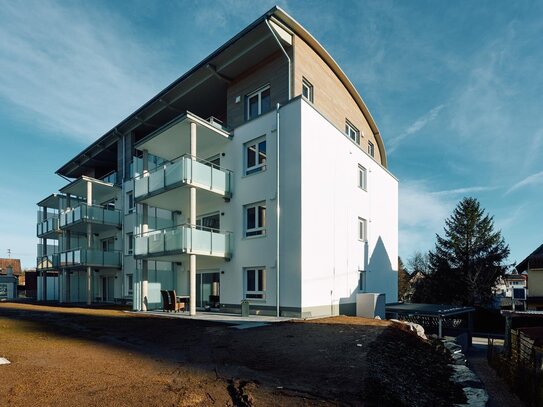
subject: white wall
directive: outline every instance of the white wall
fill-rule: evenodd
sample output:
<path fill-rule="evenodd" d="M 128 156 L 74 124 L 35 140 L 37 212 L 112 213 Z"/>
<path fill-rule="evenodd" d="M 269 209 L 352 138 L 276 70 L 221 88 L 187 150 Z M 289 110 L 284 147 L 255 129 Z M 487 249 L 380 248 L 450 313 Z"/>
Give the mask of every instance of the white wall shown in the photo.
<path fill-rule="evenodd" d="M 298 100 L 286 109 L 301 109 L 302 120 L 301 153 L 302 179 L 302 307 L 320 307 L 320 313 L 339 313 L 339 304 L 354 303 L 358 291 L 360 270 L 365 270 L 366 286 L 364 291 L 386 293 L 386 302 L 395 302 L 397 298 L 397 253 L 398 249 L 397 180 L 393 177 L 340 131 L 325 119 L 304 100 Z M 358 240 L 358 217 L 366 218 L 368 226 L 368 244 Z M 359 163 L 368 170 L 368 189 L 364 191 L 358 187 L 358 167 Z"/>

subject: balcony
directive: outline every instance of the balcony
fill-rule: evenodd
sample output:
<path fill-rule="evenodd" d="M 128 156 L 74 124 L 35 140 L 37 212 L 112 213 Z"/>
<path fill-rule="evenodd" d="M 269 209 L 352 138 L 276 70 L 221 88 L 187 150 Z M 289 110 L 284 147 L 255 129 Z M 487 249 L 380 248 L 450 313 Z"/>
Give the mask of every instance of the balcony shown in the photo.
<path fill-rule="evenodd" d="M 39 271 L 43 271 L 58 270 L 59 266 L 59 253 L 53 253 L 55 254 L 51 254 L 37 257 L 37 264 L 36 269 Z"/>
<path fill-rule="evenodd" d="M 121 251 L 104 251 L 88 249 L 76 249 L 59 253 L 59 268 L 91 267 L 102 268 L 121 268 Z"/>
<path fill-rule="evenodd" d="M 215 193 L 221 196 L 229 198 L 231 195 L 231 189 L 232 175 L 231 171 L 223 169 L 209 162 L 186 154 L 160 166 L 150 171 L 146 174 L 135 178 L 134 196 L 137 202 L 141 202 L 156 195 L 167 192 L 173 189 L 187 185 L 192 186 Z"/>
<path fill-rule="evenodd" d="M 180 225 L 173 228 L 158 230 L 146 233 L 135 237 L 135 256 L 139 257 L 156 258 L 179 254 L 192 254 L 224 258 L 228 260 L 231 256 L 231 232 L 220 232 L 214 229 L 200 227 L 196 227 L 192 225 Z"/>
<path fill-rule="evenodd" d="M 37 224 L 37 237 L 41 238 L 50 239 L 58 239 L 58 233 L 60 233 L 59 224 L 59 218 L 56 216 L 47 219 Z"/>
<path fill-rule="evenodd" d="M 85 233 L 86 231 L 86 224 L 93 224 L 93 233 L 99 233 L 112 228 L 121 228 L 121 211 L 112 209 L 105 208 L 100 206 L 91 206 L 84 204 L 80 204 L 79 206 L 65 210 L 60 213 L 60 228 L 65 230 L 69 229 L 76 232 Z"/>

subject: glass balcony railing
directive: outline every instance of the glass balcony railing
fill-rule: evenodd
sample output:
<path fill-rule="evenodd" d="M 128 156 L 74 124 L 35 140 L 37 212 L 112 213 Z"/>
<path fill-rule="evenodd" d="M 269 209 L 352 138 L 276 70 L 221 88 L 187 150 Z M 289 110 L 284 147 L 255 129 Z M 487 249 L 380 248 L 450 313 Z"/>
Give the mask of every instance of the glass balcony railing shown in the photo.
<path fill-rule="evenodd" d="M 40 237 L 47 235 L 53 234 L 59 231 L 59 218 L 57 217 L 51 217 L 37 224 L 37 236 Z"/>
<path fill-rule="evenodd" d="M 107 209 L 100 206 L 91 206 L 84 204 L 78 206 L 64 211 L 60 213 L 60 228 L 66 228 L 75 223 L 82 222 L 107 225 L 118 227 L 121 225 L 121 211 L 112 209 Z"/>
<path fill-rule="evenodd" d="M 59 265 L 61 268 L 65 268 L 80 266 L 103 267 L 110 267 L 117 268 L 121 267 L 121 251 L 104 251 L 88 249 L 76 249 L 59 253 Z"/>
<path fill-rule="evenodd" d="M 51 254 L 37 257 L 37 264 L 36 269 L 40 271 L 49 270 L 55 270 L 59 268 L 59 253 L 53 253 L 55 254 Z"/>
<path fill-rule="evenodd" d="M 227 258 L 231 257 L 231 232 L 219 232 L 218 230 L 190 225 L 180 225 L 172 228 L 157 230 L 140 235 L 135 237 L 135 255 L 145 257 L 159 256 L 171 253 L 185 253 Z"/>
<path fill-rule="evenodd" d="M 231 196 L 231 187 L 232 175 L 231 171 L 223 169 L 213 163 L 188 155 L 183 156 L 163 164 L 150 171 L 146 175 L 141 175 L 135 178 L 135 198 L 140 199 L 153 194 L 159 193 L 172 188 L 178 185 L 186 184 L 208 190 L 227 197 Z"/>

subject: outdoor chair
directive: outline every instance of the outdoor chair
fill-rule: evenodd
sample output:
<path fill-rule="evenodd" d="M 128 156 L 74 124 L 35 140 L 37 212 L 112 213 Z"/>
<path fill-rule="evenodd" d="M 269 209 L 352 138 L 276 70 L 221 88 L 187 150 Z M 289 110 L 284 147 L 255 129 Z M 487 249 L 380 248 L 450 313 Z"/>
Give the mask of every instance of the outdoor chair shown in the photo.
<path fill-rule="evenodd" d="M 170 298 L 171 310 L 176 312 L 185 310 L 185 303 L 178 300 L 176 294 L 175 290 L 170 290 L 169 292 L 168 290 L 169 298 Z"/>
<path fill-rule="evenodd" d="M 170 303 L 170 299 L 168 291 L 164 290 L 161 290 L 162 299 L 163 303 L 163 310 L 164 312 L 168 312 L 172 310 L 171 304 Z"/>

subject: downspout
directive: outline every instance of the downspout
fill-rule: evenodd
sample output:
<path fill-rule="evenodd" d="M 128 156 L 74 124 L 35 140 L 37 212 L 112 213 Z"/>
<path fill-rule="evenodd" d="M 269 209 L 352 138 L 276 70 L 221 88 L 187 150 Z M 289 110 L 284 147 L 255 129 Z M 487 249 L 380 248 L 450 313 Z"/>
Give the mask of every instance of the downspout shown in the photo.
<path fill-rule="evenodd" d="M 276 256 L 277 254 L 276 261 L 276 316 L 280 317 L 280 106 L 277 102 L 276 109 Z"/>
<path fill-rule="evenodd" d="M 280 315 L 280 177 L 279 167 L 280 163 L 280 129 L 279 131 L 280 115 L 279 113 L 281 105 L 277 102 L 276 109 L 276 251 L 277 255 L 276 264 L 276 314 L 278 318 Z M 278 38 L 276 34 L 270 25 L 268 19 L 265 19 L 266 24 L 281 50 L 287 59 L 288 65 L 288 100 L 290 100 L 292 92 L 291 85 L 291 60 Z"/>
<path fill-rule="evenodd" d="M 121 136 L 122 144 L 122 161 L 121 184 L 121 217 L 121 237 L 120 239 L 122 243 L 121 252 L 121 293 L 120 297 L 124 298 L 126 290 L 125 283 L 125 274 L 124 261 L 125 249 L 127 242 L 125 242 L 125 218 L 126 210 L 125 206 L 126 202 L 125 179 L 126 173 L 126 133 Z"/>
<path fill-rule="evenodd" d="M 272 34 L 276 41 L 279 47 L 284 54 L 287 59 L 288 63 L 288 100 L 292 99 L 291 98 L 292 91 L 291 86 L 291 60 L 286 51 L 282 45 L 276 34 L 270 25 L 268 19 L 265 19 L 265 21 Z"/>

